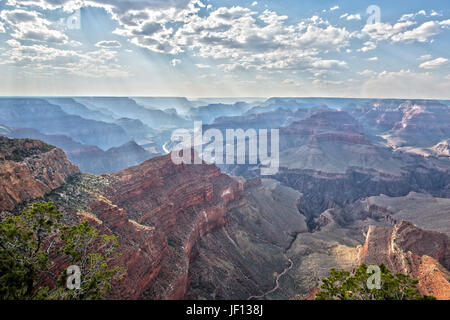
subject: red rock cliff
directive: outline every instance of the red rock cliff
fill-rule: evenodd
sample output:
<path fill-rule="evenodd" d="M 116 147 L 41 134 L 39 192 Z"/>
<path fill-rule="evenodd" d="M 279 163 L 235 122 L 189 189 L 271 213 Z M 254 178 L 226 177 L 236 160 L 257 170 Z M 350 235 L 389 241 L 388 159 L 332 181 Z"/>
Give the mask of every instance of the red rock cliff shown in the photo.
<path fill-rule="evenodd" d="M 441 233 L 423 230 L 418 228 L 409 222 L 402 221 L 391 227 L 377 227 L 371 226 L 368 231 L 366 241 L 361 251 L 360 260 L 367 264 L 375 263 L 378 264 L 384 263 L 392 272 L 408 274 L 419 281 L 418 288 L 422 294 L 432 295 L 439 299 L 450 300 L 450 284 L 449 280 L 450 258 L 450 241 L 447 235 Z"/>
<path fill-rule="evenodd" d="M 11 210 L 20 203 L 40 198 L 66 183 L 67 179 L 75 174 L 79 173 L 78 168 L 70 163 L 62 150 L 46 145 L 40 141 L 28 139 L 14 140 L 1 137 L 0 170 L 0 210 Z"/>
<path fill-rule="evenodd" d="M 243 187 L 241 183 L 225 175 L 215 165 L 174 165 L 169 156 L 164 156 L 147 161 L 136 167 L 132 167 L 110 176 L 113 181 L 105 193 L 106 200 L 101 198 L 91 204 L 91 211 L 112 233 L 120 236 L 122 256 L 121 262 L 128 267 L 128 275 L 114 291 L 111 298 L 125 298 L 178 299 L 183 298 L 187 289 L 188 273 L 191 261 L 194 257 L 195 248 L 200 238 L 212 230 L 224 226 L 226 222 L 226 213 L 239 199 Z"/>

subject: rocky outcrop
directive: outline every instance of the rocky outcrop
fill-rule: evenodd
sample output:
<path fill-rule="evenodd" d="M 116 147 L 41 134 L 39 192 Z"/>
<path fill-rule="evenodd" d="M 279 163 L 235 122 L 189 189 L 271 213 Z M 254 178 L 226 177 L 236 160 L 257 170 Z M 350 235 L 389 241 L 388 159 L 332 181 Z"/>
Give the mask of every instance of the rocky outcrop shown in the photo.
<path fill-rule="evenodd" d="M 439 156 L 446 156 L 450 157 L 450 138 L 439 143 L 432 147 L 432 150 Z"/>
<path fill-rule="evenodd" d="M 371 226 L 368 231 L 366 241 L 362 248 L 359 261 L 368 264 L 379 264 L 384 263 L 392 272 L 399 273 L 408 274 L 419 281 L 418 287 L 422 294 L 432 295 L 439 299 L 450 299 L 450 279 L 449 275 L 450 263 L 450 241 L 447 235 L 441 233 L 423 230 L 418 228 L 411 223 L 405 221 L 401 221 L 392 227 L 377 227 Z"/>
<path fill-rule="evenodd" d="M 161 263 L 163 256 L 167 254 L 167 241 L 160 232 L 158 232 L 153 228 L 140 224 L 129 218 L 124 210 L 110 203 L 107 199 L 100 199 L 90 204 L 90 211 L 95 213 L 96 220 L 100 223 L 100 229 L 104 232 L 113 234 L 119 237 L 119 249 L 121 256 L 114 261 L 114 265 L 123 266 L 126 270 L 126 275 L 124 279 L 114 284 L 113 289 L 110 295 L 110 299 L 139 299 L 158 274 L 162 266 Z"/>
<path fill-rule="evenodd" d="M 16 140 L 0 137 L 0 142 L 2 146 L 0 158 L 0 210 L 10 210 L 14 209 L 16 205 L 36 199 L 40 198 L 66 183 L 69 178 L 79 172 L 78 168 L 70 163 L 62 150 L 47 145 L 39 141 L 30 139 Z"/>
<path fill-rule="evenodd" d="M 375 100 L 361 105 L 348 107 L 348 111 L 368 129 L 376 133 L 381 134 L 387 139 L 387 143 L 395 148 L 407 146 L 422 147 L 431 147 L 437 143 L 448 138 L 450 131 L 450 112 L 448 106 L 438 101 L 432 100 Z"/>
<path fill-rule="evenodd" d="M 111 183 L 104 193 L 108 201 L 101 200 L 93 201 L 90 206 L 90 211 L 123 241 L 124 261 L 128 267 L 128 275 L 118 288 L 111 297 L 115 298 L 183 299 L 188 287 L 188 275 L 193 249 L 198 245 L 199 239 L 213 230 L 224 226 L 226 222 L 226 213 L 239 201 L 243 188 L 243 184 L 221 173 L 219 169 L 212 165 L 175 165 L 168 155 L 147 161 L 139 166 L 130 168 L 110 176 Z M 129 245 L 129 241 L 135 245 Z"/>

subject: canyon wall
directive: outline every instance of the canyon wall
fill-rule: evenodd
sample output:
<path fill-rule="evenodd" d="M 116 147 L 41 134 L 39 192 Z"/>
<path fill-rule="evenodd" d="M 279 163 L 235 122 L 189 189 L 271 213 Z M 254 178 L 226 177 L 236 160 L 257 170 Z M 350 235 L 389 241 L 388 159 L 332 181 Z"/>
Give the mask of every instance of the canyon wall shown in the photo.
<path fill-rule="evenodd" d="M 78 168 L 70 163 L 62 150 L 47 145 L 39 141 L 30 139 L 16 140 L 11 140 L 0 136 L 1 151 L 0 156 L 0 210 L 11 210 L 20 203 L 40 198 L 66 183 L 71 176 L 79 173 Z"/>

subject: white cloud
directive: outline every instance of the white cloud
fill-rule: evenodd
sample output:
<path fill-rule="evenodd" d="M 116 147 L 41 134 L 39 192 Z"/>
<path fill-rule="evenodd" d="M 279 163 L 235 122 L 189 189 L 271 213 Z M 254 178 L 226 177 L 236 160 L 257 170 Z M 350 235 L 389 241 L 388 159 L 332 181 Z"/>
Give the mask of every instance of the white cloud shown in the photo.
<path fill-rule="evenodd" d="M 174 68 L 175 67 L 182 62 L 181 61 L 180 59 L 173 59 L 171 60 L 171 64 Z"/>
<path fill-rule="evenodd" d="M 259 4 L 257 3 L 259 2 L 255 1 L 250 5 L 252 6 L 256 6 Z"/>
<path fill-rule="evenodd" d="M 430 54 L 427 54 L 423 55 L 416 59 L 422 61 L 428 60 L 431 60 L 432 59 L 432 55 Z"/>
<path fill-rule="evenodd" d="M 313 62 L 312 65 L 314 68 L 321 69 L 343 69 L 347 68 L 347 63 L 343 61 L 335 60 L 320 60 Z"/>
<path fill-rule="evenodd" d="M 437 59 L 427 61 L 419 65 L 420 68 L 427 69 L 435 69 L 443 66 L 448 64 L 449 60 L 445 58 L 439 57 L 441 58 L 435 58 Z"/>
<path fill-rule="evenodd" d="M 377 46 L 376 46 L 375 42 L 371 41 L 368 41 L 364 42 L 364 47 L 363 47 L 359 49 L 357 50 L 361 52 L 366 52 L 376 49 Z"/>
<path fill-rule="evenodd" d="M 430 14 L 430 16 L 434 17 L 437 16 L 442 16 L 443 15 L 442 12 L 439 12 L 439 13 L 434 10 L 432 10 Z"/>
<path fill-rule="evenodd" d="M 68 41 L 68 37 L 60 31 L 51 28 L 51 22 L 41 16 L 40 12 L 18 9 L 12 10 L 4 10 L 0 12 L 0 17 L 12 30 L 11 36 L 16 39 L 51 43 L 66 44 Z"/>
<path fill-rule="evenodd" d="M 174 55 L 189 51 L 200 57 L 228 60 L 223 63 L 227 71 L 238 70 L 255 70 L 272 72 L 278 70 L 308 70 L 314 73 L 329 63 L 319 58 L 320 53 L 348 48 L 352 34 L 344 28 L 337 27 L 317 16 L 306 19 L 295 25 L 286 23 L 287 17 L 268 10 L 260 13 L 238 6 L 216 8 L 204 16 L 198 16 L 199 7 L 206 7 L 198 0 L 173 0 L 169 1 L 157 0 L 124 1 L 114 0 L 87 0 L 81 1 L 59 0 L 26 0 L 22 1 L 8 0 L 10 4 L 21 6 L 35 5 L 45 9 L 62 8 L 67 11 L 76 9 L 84 5 L 90 5 L 105 8 L 120 25 L 113 33 L 125 37 L 129 42 L 152 51 Z M 66 34 L 53 34 L 54 42 L 69 43 Z M 102 42 L 97 43 L 97 47 L 110 48 L 120 46 L 118 42 Z M 31 33 L 16 34 L 17 39 L 31 38 Z M 39 36 L 44 41 L 52 41 L 51 34 Z M 340 62 L 335 67 L 341 69 L 345 62 Z M 178 65 L 177 58 L 173 64 Z M 209 4 L 206 8 L 212 8 Z"/>
<path fill-rule="evenodd" d="M 425 10 L 421 10 L 416 13 L 406 14 L 402 15 L 402 16 L 399 20 L 400 22 L 407 21 L 411 20 L 417 17 L 418 16 L 423 15 L 421 16 L 426 16 L 426 12 Z"/>
<path fill-rule="evenodd" d="M 210 65 L 202 64 L 196 64 L 197 67 L 201 69 L 206 69 L 212 67 Z"/>
<path fill-rule="evenodd" d="M 339 5 L 336 5 L 332 7 L 331 6 L 330 11 L 334 11 L 339 9 Z"/>
<path fill-rule="evenodd" d="M 5 64 L 21 67 L 23 71 L 31 71 L 32 74 L 39 74 L 44 72 L 49 75 L 59 73 L 80 75 L 80 76 L 100 78 L 105 77 L 126 77 L 130 74 L 121 66 L 116 63 L 116 52 L 105 49 L 101 49 L 93 51 L 83 52 L 72 50 L 53 48 L 41 44 L 23 45 L 15 39 L 11 39 L 6 42 L 11 47 L 7 51 L 0 56 L 0 60 Z"/>
<path fill-rule="evenodd" d="M 206 17 L 194 16 L 174 33 L 174 42 L 185 50 L 194 50 L 201 58 L 228 59 L 228 63 L 224 63 L 221 67 L 226 72 L 251 69 L 260 71 L 291 70 L 313 70 L 320 65 L 320 58 L 316 57 L 320 51 L 337 50 L 348 47 L 351 34 L 344 28 L 337 28 L 318 17 L 313 17 L 302 22 L 295 26 L 285 24 L 287 17 L 279 15 L 272 11 L 266 10 L 260 14 L 245 8 L 237 7 L 230 8 L 219 8 Z"/>
<path fill-rule="evenodd" d="M 368 77 L 372 76 L 377 75 L 375 74 L 377 73 L 372 70 L 366 69 L 361 72 L 358 72 L 359 75 L 366 76 L 370 76 Z"/>
<path fill-rule="evenodd" d="M 429 38 L 440 33 L 445 28 L 450 27 L 450 20 L 446 20 L 442 21 L 428 21 L 423 23 L 417 27 L 411 29 L 411 27 L 417 24 L 415 21 L 408 21 L 398 22 L 393 25 L 386 23 L 367 24 L 362 30 L 360 37 L 368 37 L 375 41 L 389 40 L 392 42 L 425 42 L 429 40 Z"/>
<path fill-rule="evenodd" d="M 413 42 L 411 41 L 425 42 L 432 36 L 437 35 L 440 31 L 440 23 L 433 21 L 429 21 L 424 23 L 418 27 L 404 32 L 393 35 L 391 39 L 394 42 Z"/>
<path fill-rule="evenodd" d="M 378 59 L 378 57 L 376 56 L 372 57 L 366 59 L 369 61 L 377 61 Z"/>
<path fill-rule="evenodd" d="M 101 41 L 95 44 L 95 46 L 103 48 L 120 48 L 121 46 L 121 45 L 118 41 L 114 40 L 110 41 Z"/>
<path fill-rule="evenodd" d="M 2 22 L 0 20 L 0 33 L 5 33 L 6 31 L 4 26 Z"/>
<path fill-rule="evenodd" d="M 346 16 L 346 20 L 360 20 L 362 19 L 360 14 L 351 14 Z"/>

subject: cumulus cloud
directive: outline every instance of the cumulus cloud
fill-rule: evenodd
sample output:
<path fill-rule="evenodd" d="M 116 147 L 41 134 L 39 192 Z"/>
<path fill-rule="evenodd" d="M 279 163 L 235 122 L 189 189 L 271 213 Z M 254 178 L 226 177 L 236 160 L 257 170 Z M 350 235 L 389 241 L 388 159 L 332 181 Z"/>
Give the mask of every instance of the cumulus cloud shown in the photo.
<path fill-rule="evenodd" d="M 426 61 L 419 65 L 420 68 L 427 69 L 435 69 L 443 66 L 448 64 L 449 60 L 445 58 L 440 57 L 433 60 Z"/>
<path fill-rule="evenodd" d="M 101 41 L 95 44 L 95 46 L 103 48 L 120 48 L 121 46 L 121 45 L 118 41 L 114 40 L 110 41 Z"/>
<path fill-rule="evenodd" d="M 77 73 L 83 71 L 75 65 L 84 59 L 91 70 L 95 70 L 94 62 L 103 54 L 116 72 L 120 71 L 113 48 L 122 46 L 118 41 L 101 41 L 96 44 L 98 50 L 83 53 L 75 50 L 78 43 L 70 39 L 39 13 L 36 8 L 51 10 L 59 8 L 69 12 L 84 6 L 100 7 L 105 9 L 117 23 L 115 34 L 140 47 L 156 52 L 170 55 L 168 63 L 175 67 L 181 63 L 179 56 L 183 53 L 195 56 L 195 62 L 202 58 L 212 64 L 197 63 L 195 67 L 203 69 L 218 65 L 218 69 L 227 72 L 226 76 L 237 76 L 231 72 L 251 71 L 268 76 L 285 73 L 296 74 L 307 72 L 321 80 L 312 78 L 317 86 L 340 84 L 340 80 L 329 80 L 328 75 L 351 70 L 342 57 L 343 52 L 368 52 L 376 49 L 380 41 L 395 43 L 426 42 L 450 26 L 450 20 L 438 21 L 441 14 L 434 11 L 405 14 L 397 22 L 368 24 L 360 31 L 351 32 L 341 24 L 356 25 L 345 21 L 359 21 L 364 18 L 360 14 L 340 14 L 340 24 L 334 25 L 318 14 L 294 23 L 288 17 L 269 10 L 261 12 L 256 9 L 259 1 L 247 2 L 248 8 L 240 6 L 214 7 L 206 1 L 192 0 L 6 0 L 9 5 L 16 5 L 16 10 L 1 11 L 0 32 L 9 30 L 12 38 L 8 57 L 2 56 L 4 62 L 30 66 L 33 60 L 38 67 L 47 68 L 52 62 L 60 72 L 71 72 L 65 67 L 73 65 Z M 407 77 L 408 74 L 423 79 L 424 74 L 414 74 L 409 70 L 398 73 L 378 74 L 364 70 L 359 75 L 370 77 L 375 80 Z M 428 56 L 416 62 L 423 69 L 432 69 L 445 62 Z M 351 40 L 357 37 L 361 44 L 355 48 L 350 48 Z M 70 50 L 50 48 L 44 45 L 66 45 Z M 333 12 L 341 8 L 337 5 L 328 9 Z M 33 45 L 24 46 L 25 40 L 32 41 Z M 423 17 L 434 17 L 429 21 L 423 22 Z M 101 67 L 107 64 L 99 62 L 98 71 Z M 366 59 L 374 62 L 376 57 Z M 287 79 L 286 84 L 295 85 Z M 60 63 L 66 60 L 69 64 Z"/>
<path fill-rule="evenodd" d="M 116 52 L 106 49 L 102 49 L 86 52 L 64 49 L 54 48 L 41 44 L 24 45 L 17 40 L 11 39 L 7 41 L 9 48 L 0 57 L 1 63 L 21 67 L 25 70 L 30 70 L 34 73 L 39 72 L 56 73 L 73 74 L 82 76 L 98 78 L 127 76 L 130 74 L 116 63 Z"/>
<path fill-rule="evenodd" d="M 339 9 L 339 5 L 336 5 L 332 7 L 331 6 L 330 11 L 334 11 Z"/>
<path fill-rule="evenodd" d="M 343 69 L 347 68 L 347 63 L 343 61 L 333 60 L 320 60 L 313 62 L 312 65 L 314 68 L 321 69 Z"/>
<path fill-rule="evenodd" d="M 15 9 L 13 10 L 4 10 L 0 12 L 0 17 L 4 22 L 4 23 L 10 27 L 12 31 L 11 36 L 16 39 L 23 40 L 38 41 L 40 42 L 66 44 L 68 41 L 68 36 L 58 30 L 52 29 L 51 22 L 44 18 L 43 18 L 41 14 L 35 11 L 28 11 L 20 9 Z"/>
<path fill-rule="evenodd" d="M 443 15 L 442 12 L 437 12 L 434 10 L 432 10 L 430 14 L 431 17 L 441 16 Z"/>
<path fill-rule="evenodd" d="M 426 12 L 425 10 L 421 10 L 415 13 L 407 14 L 402 15 L 399 21 L 406 21 L 411 20 L 417 17 L 418 16 L 426 16 Z"/>
<path fill-rule="evenodd" d="M 360 20 L 362 19 L 360 14 L 351 14 L 346 16 L 346 20 Z"/>
<path fill-rule="evenodd" d="M 376 46 L 375 42 L 371 41 L 366 41 L 365 43 L 364 41 L 364 46 L 362 48 L 358 49 L 358 51 L 363 52 L 371 51 L 372 50 L 376 49 L 377 46 Z"/>
<path fill-rule="evenodd" d="M 450 20 L 438 21 L 427 21 L 416 27 L 417 22 L 408 20 L 409 21 L 404 21 L 398 22 L 392 25 L 388 23 L 367 24 L 362 30 L 360 36 L 363 37 L 367 36 L 376 41 L 389 40 L 392 42 L 426 42 L 433 36 L 438 34 L 450 26 Z"/>
<path fill-rule="evenodd" d="M 227 72 L 242 70 L 272 71 L 277 70 L 312 70 L 321 66 L 320 58 L 316 57 L 321 50 L 338 50 L 349 45 L 350 33 L 344 28 L 335 27 L 316 16 L 295 26 L 285 24 L 287 16 L 279 15 L 272 11 L 265 10 L 261 15 L 246 8 L 238 7 L 226 8 L 222 7 L 216 10 L 206 17 L 194 16 L 180 28 L 176 31 L 173 37 L 174 42 L 185 50 L 194 50 L 200 57 L 218 59 L 228 59 L 229 63 L 222 64 L 221 68 Z M 329 67 L 341 67 L 343 63 Z"/>

